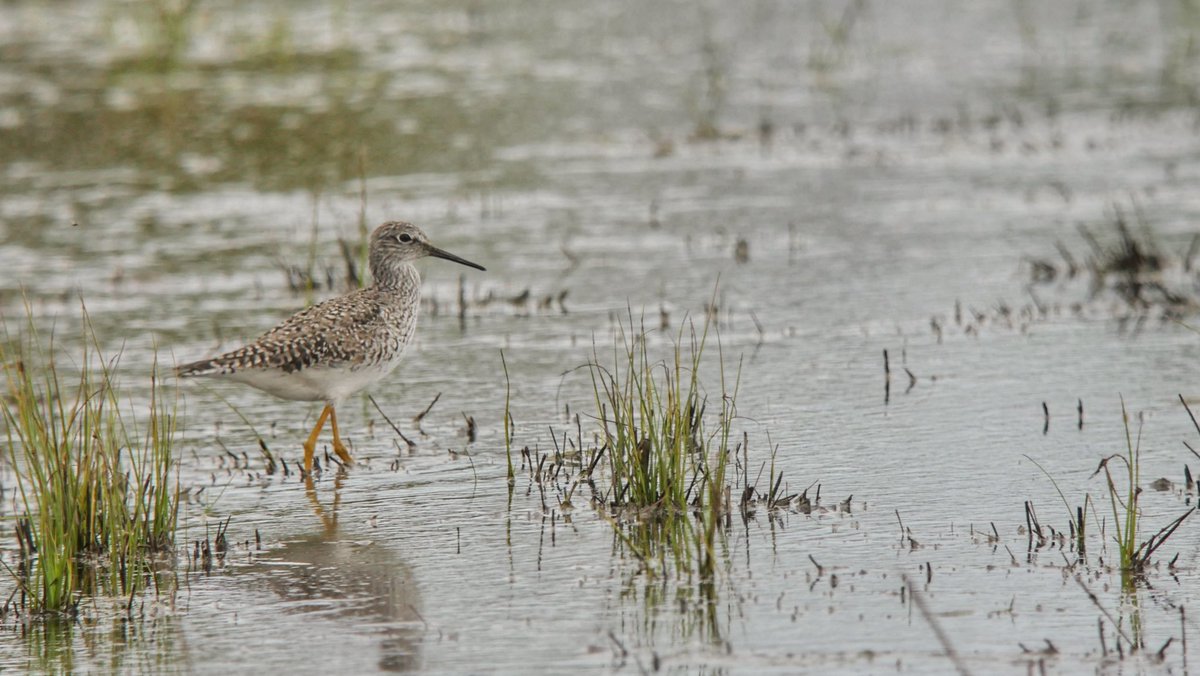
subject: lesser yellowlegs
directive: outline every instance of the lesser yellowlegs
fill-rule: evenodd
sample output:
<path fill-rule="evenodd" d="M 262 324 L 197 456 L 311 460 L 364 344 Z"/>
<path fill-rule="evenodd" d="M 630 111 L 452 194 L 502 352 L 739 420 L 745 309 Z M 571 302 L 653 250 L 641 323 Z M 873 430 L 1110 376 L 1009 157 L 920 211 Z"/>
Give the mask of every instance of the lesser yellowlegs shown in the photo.
<path fill-rule="evenodd" d="M 248 345 L 216 357 L 178 366 L 179 377 L 212 376 L 244 383 L 284 399 L 325 402 L 325 406 L 304 445 L 304 472 L 311 474 L 317 438 L 327 420 L 331 423 L 334 451 L 346 465 L 354 462 L 339 435 L 335 409 L 345 398 L 383 378 L 396 367 L 415 330 L 420 302 L 420 277 L 412 262 L 426 256 L 438 257 L 481 270 L 485 268 L 431 245 L 423 231 L 408 222 L 387 222 L 377 228 L 370 238 L 369 263 L 373 281 L 370 286 L 323 302 L 297 313 Z"/>

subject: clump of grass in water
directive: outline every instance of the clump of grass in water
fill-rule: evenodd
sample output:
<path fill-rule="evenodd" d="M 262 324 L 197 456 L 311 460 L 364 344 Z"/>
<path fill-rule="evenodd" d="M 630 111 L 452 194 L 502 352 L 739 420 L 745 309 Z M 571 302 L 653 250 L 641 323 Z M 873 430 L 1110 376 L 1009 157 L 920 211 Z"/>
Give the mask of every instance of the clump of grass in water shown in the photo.
<path fill-rule="evenodd" d="M 574 413 L 574 436 L 550 429 L 555 449 L 544 453 L 527 445 L 519 450 L 520 469 L 529 471 L 528 495 L 536 488 L 542 498 L 543 521 L 554 518 L 546 495 L 557 495 L 563 518 L 567 520 L 582 486 L 591 490 L 590 506 L 613 527 L 614 555 L 634 557 L 640 565 L 628 578 L 623 595 L 644 600 L 644 629 L 655 634 L 659 609 L 679 608 L 679 622 L 671 622 L 681 640 L 697 631 L 708 641 L 720 644 L 731 614 L 720 611 L 718 590 L 732 588 L 732 579 L 719 573 L 733 566 L 723 536 L 732 526 L 730 462 L 734 458 L 733 482 L 744 481 L 740 503 L 745 520 L 754 515 L 754 495 L 765 498 L 771 511 L 786 509 L 793 499 L 772 460 L 767 494 L 749 483 L 748 471 L 738 472 L 738 451 L 746 448 L 732 443 L 739 377 L 727 378 L 723 352 L 720 357 L 719 416 L 717 391 L 705 386 L 700 371 L 713 372 L 714 364 L 705 364 L 704 353 L 717 315 L 710 311 L 702 328 L 686 320 L 667 347 L 666 358 L 651 357 L 653 336 L 635 322 L 630 309 L 628 323 L 615 335 L 610 362 L 594 343 L 590 360 L 577 368 L 589 370 L 595 409 L 589 417 L 597 423 L 591 440 L 585 442 L 581 413 Z M 516 470 L 512 446 L 515 435 L 506 362 L 501 355 L 506 377 L 504 418 L 510 506 Z M 807 514 L 816 503 L 802 497 Z"/>
<path fill-rule="evenodd" d="M 113 371 L 116 361 L 105 362 L 85 311 L 77 377 L 65 377 L 57 367 L 63 351 L 52 340 L 44 344 L 28 315 L 25 334 L 14 338 L 6 330 L 0 345 L 6 396 L 0 399 L 0 411 L 6 423 L 5 448 L 16 474 L 24 517 L 19 520 L 18 538 L 22 554 L 17 576 L 24 606 L 37 615 L 76 612 L 81 594 L 133 595 L 145 588 L 152 575 L 157 556 L 172 550 L 178 503 L 177 463 L 174 456 L 175 416 L 168 411 L 156 375 L 152 375 L 147 417 L 137 420 L 122 411 Z"/>
<path fill-rule="evenodd" d="M 1136 315 L 1143 316 L 1150 310 L 1162 311 L 1164 317 L 1175 320 L 1196 314 L 1200 309 L 1200 296 L 1196 293 L 1192 280 L 1195 257 L 1200 251 L 1200 235 L 1194 235 L 1187 244 L 1160 239 L 1134 203 L 1133 217 L 1137 219 L 1133 224 L 1117 204 L 1112 207 L 1111 234 L 1105 238 L 1082 225 L 1077 229 L 1087 248 L 1081 255 L 1062 242 L 1055 242 L 1061 262 L 1051 258 L 1028 258 L 1031 284 L 1041 286 L 1079 278 L 1088 280 L 1086 301 L 1092 302 L 1109 293 L 1123 301 Z"/>
<path fill-rule="evenodd" d="M 611 484 L 605 502 L 612 516 L 640 521 L 644 527 L 633 530 L 636 540 L 626 535 L 623 539 L 645 562 L 656 557 L 662 564 L 669 551 L 678 571 L 698 573 L 703 584 L 711 584 L 715 568 L 716 535 L 720 521 L 729 514 L 729 490 L 725 479 L 731 453 L 730 443 L 740 371 L 730 390 L 726 381 L 723 353 L 719 359 L 721 386 L 720 409 L 715 428 L 709 428 L 705 415 L 709 398 L 701 382 L 701 366 L 711 324 L 707 320 L 698 333 L 693 323 L 684 323 L 675 339 L 670 361 L 651 359 L 645 327 L 631 336 L 622 325 L 614 346 L 612 368 L 603 365 L 595 350 L 589 368 Z M 689 513 L 697 515 L 696 524 L 687 518 Z M 630 313 L 630 330 L 635 325 Z"/>
<path fill-rule="evenodd" d="M 1138 578 L 1144 576 L 1150 565 L 1152 556 L 1174 533 L 1194 511 L 1190 509 L 1144 540 L 1140 536 L 1141 516 L 1139 501 L 1143 490 L 1140 486 L 1140 429 L 1136 439 L 1131 431 L 1127 409 L 1122 399 L 1121 409 L 1126 445 L 1125 452 L 1110 455 L 1102 459 L 1092 476 L 1103 473 L 1115 531 L 1114 539 L 1119 556 L 1123 587 L 1128 591 L 1132 590 Z M 1073 544 L 1081 561 L 1085 559 L 1087 552 L 1086 526 L 1089 513 L 1097 520 L 1095 502 L 1090 495 L 1085 495 L 1083 503 L 1073 514 L 1068 502 L 1051 475 L 1035 459 L 1027 457 L 1050 479 L 1067 509 L 1071 527 Z M 1046 541 L 1040 524 L 1034 516 L 1030 522 L 1030 546 L 1036 533 L 1039 549 Z M 1026 503 L 1027 521 L 1033 512 L 1030 503 Z M 1190 417 L 1191 411 L 1181 397 L 1184 406 Z M 1120 469 L 1124 469 L 1125 476 L 1119 475 Z"/>
<path fill-rule="evenodd" d="M 1194 510 L 1190 509 L 1146 540 L 1139 543 L 1139 527 L 1140 515 L 1138 503 L 1142 490 L 1139 486 L 1140 468 L 1140 430 L 1135 444 L 1130 431 L 1128 414 L 1122 400 L 1122 415 L 1126 437 L 1127 453 L 1113 455 L 1103 459 L 1094 474 L 1104 471 L 1115 526 L 1117 530 L 1117 541 L 1123 575 L 1130 583 L 1133 578 L 1144 574 L 1154 553 L 1175 531 Z M 1126 493 L 1122 496 L 1109 466 L 1113 459 L 1121 461 L 1126 471 Z"/>
<path fill-rule="evenodd" d="M 1144 649 L 1138 587 L 1145 583 L 1152 568 L 1152 557 L 1173 535 L 1183 523 L 1195 510 L 1190 508 L 1143 541 L 1141 533 L 1143 515 L 1139 503 L 1143 490 L 1140 486 L 1140 427 L 1136 438 L 1131 431 L 1128 412 L 1122 398 L 1121 409 L 1126 445 L 1125 452 L 1112 454 L 1102 459 L 1092 477 L 1103 472 L 1115 533 L 1112 537 L 1118 553 L 1123 607 L 1121 620 L 1111 617 L 1080 575 L 1074 575 L 1077 582 L 1114 625 L 1120 637 L 1125 640 L 1134 652 Z M 1049 472 L 1032 458 L 1026 455 L 1051 481 L 1067 509 L 1071 527 L 1071 544 L 1076 550 L 1077 562 L 1069 565 L 1069 569 L 1081 564 L 1086 566 L 1088 553 L 1087 520 L 1090 514 L 1102 543 L 1106 541 L 1105 527 L 1091 494 L 1085 494 L 1083 502 L 1073 513 L 1065 495 Z M 1051 537 L 1047 538 L 1030 502 L 1025 503 L 1030 553 L 1056 541 L 1065 550 L 1068 541 L 1050 526 Z M 1199 433 L 1200 427 L 1184 399 L 1179 397 Z M 1121 628 L 1127 613 L 1130 631 L 1127 635 Z"/>

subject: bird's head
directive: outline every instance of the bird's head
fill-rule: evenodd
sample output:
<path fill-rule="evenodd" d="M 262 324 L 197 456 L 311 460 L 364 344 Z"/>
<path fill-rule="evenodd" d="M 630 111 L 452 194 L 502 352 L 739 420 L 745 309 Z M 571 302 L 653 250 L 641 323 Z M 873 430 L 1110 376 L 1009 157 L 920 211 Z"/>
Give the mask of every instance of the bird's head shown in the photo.
<path fill-rule="evenodd" d="M 405 222 L 394 221 L 381 224 L 372 235 L 370 245 L 371 270 L 376 274 L 384 268 L 399 263 L 408 263 L 427 256 L 440 258 L 484 271 L 484 267 L 443 250 L 431 244 L 423 231 L 415 225 Z"/>

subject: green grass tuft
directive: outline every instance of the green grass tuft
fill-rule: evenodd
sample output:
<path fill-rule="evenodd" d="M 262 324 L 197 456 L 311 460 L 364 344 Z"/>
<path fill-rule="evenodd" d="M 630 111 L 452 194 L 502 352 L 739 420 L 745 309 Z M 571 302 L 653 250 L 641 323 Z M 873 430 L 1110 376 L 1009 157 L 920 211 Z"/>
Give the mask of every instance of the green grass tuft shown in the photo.
<path fill-rule="evenodd" d="M 1138 504 L 1142 490 L 1139 485 L 1140 479 L 1140 429 L 1136 444 L 1130 432 L 1128 414 L 1122 399 L 1122 413 L 1126 438 L 1127 454 L 1111 456 L 1102 460 L 1097 472 L 1104 472 L 1117 533 L 1117 540 L 1122 572 L 1129 578 L 1126 582 L 1127 587 L 1133 578 L 1144 575 L 1150 565 L 1152 556 L 1174 533 L 1195 510 L 1189 509 L 1145 540 L 1141 540 L 1139 533 L 1141 516 Z M 1121 494 L 1110 467 L 1113 458 L 1119 459 L 1125 470 L 1125 495 Z M 1191 412 L 1181 395 L 1180 400 L 1191 417 Z"/>
<path fill-rule="evenodd" d="M 649 352 L 650 334 L 643 328 L 632 334 L 633 318 L 630 313 L 628 330 L 622 325 L 614 344 L 611 366 L 603 364 L 595 348 L 589 367 L 610 484 L 605 502 L 613 517 L 643 522 L 623 539 L 640 556 L 665 562 L 668 552 L 680 572 L 697 572 L 701 579 L 710 579 L 714 573 L 717 527 L 731 510 L 726 474 L 733 451 L 731 444 L 738 380 L 727 383 L 723 353 L 719 361 L 721 390 L 710 397 L 701 380 L 703 358 L 711 324 L 707 321 L 699 330 L 689 321 L 678 330 L 667 358 L 656 361 Z M 719 412 L 714 416 L 709 414 L 710 399 L 718 398 Z"/>
<path fill-rule="evenodd" d="M 0 348 L 5 384 L 0 409 L 6 428 L 4 447 L 16 474 L 22 515 L 17 529 L 22 558 L 16 574 L 24 605 L 35 614 L 74 613 L 83 594 L 131 596 L 144 589 L 153 576 L 155 560 L 173 549 L 178 503 L 178 470 L 173 448 L 176 431 L 174 409 L 168 409 L 157 375 L 157 361 L 150 379 L 150 395 L 144 417 L 123 412 L 114 370 L 118 360 L 105 361 L 84 309 L 82 343 L 77 354 L 69 355 L 52 340 L 44 342 L 33 326 L 31 310 L 27 307 L 26 331 L 14 338 L 6 328 Z M 59 367 L 74 358 L 70 376 Z"/>
<path fill-rule="evenodd" d="M 1113 530 L 1112 542 L 1116 545 L 1124 587 L 1130 591 L 1137 580 L 1146 574 L 1151 564 L 1151 558 L 1195 510 L 1189 509 L 1149 537 L 1144 537 L 1142 530 L 1142 514 L 1139 504 L 1143 490 L 1140 486 L 1141 452 L 1141 429 L 1136 436 L 1131 431 L 1128 411 L 1122 398 L 1121 410 L 1125 439 L 1125 451 L 1102 458 L 1092 476 L 1104 475 L 1106 492 L 1111 512 Z M 1080 562 L 1085 562 L 1088 553 L 1087 538 L 1087 522 L 1090 514 L 1100 538 L 1104 539 L 1105 524 L 1100 523 L 1095 500 L 1086 493 L 1081 505 L 1072 510 L 1070 504 L 1055 480 L 1040 463 L 1027 455 L 1026 457 L 1050 479 L 1067 510 L 1071 531 L 1071 541 Z M 1050 541 L 1045 536 L 1031 504 L 1026 502 L 1026 515 L 1031 550 L 1036 539 L 1038 548 Z M 1191 411 L 1180 397 L 1190 416 Z"/>

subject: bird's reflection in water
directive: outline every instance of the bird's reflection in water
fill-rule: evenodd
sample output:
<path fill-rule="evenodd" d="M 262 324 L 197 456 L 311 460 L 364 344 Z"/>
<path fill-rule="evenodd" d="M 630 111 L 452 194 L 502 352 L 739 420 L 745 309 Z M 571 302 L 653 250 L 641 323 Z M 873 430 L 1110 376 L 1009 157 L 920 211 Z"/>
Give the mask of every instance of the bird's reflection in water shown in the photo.
<path fill-rule="evenodd" d="M 382 637 L 379 670 L 391 672 L 419 670 L 419 646 L 424 629 L 415 582 L 407 565 L 386 548 L 374 543 L 351 540 L 338 532 L 338 514 L 345 475 L 339 473 L 335 480 L 332 502 L 328 507 L 321 503 L 311 478 L 306 479 L 306 494 L 322 526 L 321 530 L 309 536 L 289 541 L 262 554 L 255 567 L 269 573 L 263 576 L 274 591 L 289 602 L 290 612 L 319 613 L 321 617 L 361 622 L 365 631 L 379 632 Z"/>

